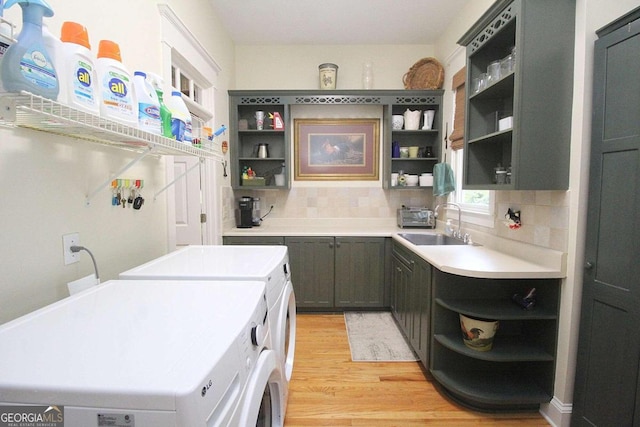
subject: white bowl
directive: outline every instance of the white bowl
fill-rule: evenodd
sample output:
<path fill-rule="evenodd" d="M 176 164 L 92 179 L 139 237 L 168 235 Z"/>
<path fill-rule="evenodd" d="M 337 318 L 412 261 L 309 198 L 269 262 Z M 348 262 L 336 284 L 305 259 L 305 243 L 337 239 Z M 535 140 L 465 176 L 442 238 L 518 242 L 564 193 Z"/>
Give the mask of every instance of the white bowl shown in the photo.
<path fill-rule="evenodd" d="M 417 186 L 419 181 L 419 179 L 418 175 L 412 175 L 408 174 L 407 176 L 406 174 L 406 180 L 407 186 Z"/>

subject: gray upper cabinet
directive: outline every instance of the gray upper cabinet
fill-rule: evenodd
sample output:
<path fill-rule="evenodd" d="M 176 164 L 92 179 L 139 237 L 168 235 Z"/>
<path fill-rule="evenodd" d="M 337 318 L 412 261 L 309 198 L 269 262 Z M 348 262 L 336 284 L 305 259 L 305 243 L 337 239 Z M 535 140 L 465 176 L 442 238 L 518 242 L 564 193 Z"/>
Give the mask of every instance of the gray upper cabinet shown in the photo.
<path fill-rule="evenodd" d="M 275 189 L 289 188 L 290 138 L 287 125 L 282 129 L 274 129 L 272 120 L 268 116 L 277 112 L 284 123 L 288 122 L 289 109 L 282 96 L 275 94 L 256 93 L 243 91 L 229 91 L 230 107 L 230 138 L 231 184 L 234 189 Z M 265 179 L 242 180 L 242 175 L 244 170 L 249 168 L 256 173 L 256 177 Z M 262 129 L 258 129 L 256 115 L 258 111 L 264 113 L 265 117 Z M 267 144 L 268 157 L 258 156 L 258 148 L 260 144 Z M 276 183 L 275 175 L 284 172 L 285 179 L 283 184 Z"/>
<path fill-rule="evenodd" d="M 466 46 L 467 64 L 466 89 L 467 97 L 466 110 L 463 187 L 467 189 L 514 190 L 564 190 L 568 189 L 572 101 L 575 12 L 575 0 L 498 0 L 457 43 Z M 496 170 L 499 166 L 511 169 L 510 179 L 505 183 L 496 180 Z"/>
<path fill-rule="evenodd" d="M 307 106 L 305 117 L 309 117 L 309 107 L 321 107 L 318 118 L 326 108 L 335 108 L 338 114 L 340 107 L 379 106 L 380 126 L 379 156 L 382 160 L 382 186 L 386 188 L 402 190 L 408 187 L 391 185 L 391 173 L 402 171 L 407 174 L 431 173 L 434 165 L 441 159 L 440 147 L 443 111 L 442 104 L 443 90 L 335 90 L 322 92 L 307 90 L 263 90 L 247 91 L 229 90 L 230 112 L 230 164 L 231 184 L 233 189 L 289 189 L 295 170 L 291 147 L 296 143 L 292 128 L 293 117 L 298 106 Z M 414 130 L 392 129 L 392 115 L 403 115 L 407 109 L 421 112 L 419 128 Z M 414 158 L 394 157 L 392 153 L 392 144 L 395 140 L 400 147 L 418 147 L 420 155 Z M 274 129 L 268 113 L 278 112 L 284 124 L 284 129 Z M 434 111 L 433 123 L 430 129 L 425 129 L 423 111 Z M 243 180 L 242 175 L 245 168 L 251 168 L 261 180 Z M 266 118 L 263 129 L 257 129 L 256 111 L 264 111 Z M 258 155 L 259 144 L 268 144 L 268 157 Z M 277 184 L 273 175 L 284 173 L 284 183 Z"/>

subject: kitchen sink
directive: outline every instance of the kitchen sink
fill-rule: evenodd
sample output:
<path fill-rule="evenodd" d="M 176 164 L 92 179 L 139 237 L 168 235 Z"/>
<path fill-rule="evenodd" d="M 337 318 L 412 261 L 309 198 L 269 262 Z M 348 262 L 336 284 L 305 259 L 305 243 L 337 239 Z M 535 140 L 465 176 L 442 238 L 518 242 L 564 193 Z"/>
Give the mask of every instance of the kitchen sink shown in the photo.
<path fill-rule="evenodd" d="M 399 233 L 399 236 L 405 239 L 411 243 L 415 245 L 466 245 L 466 243 L 459 239 L 453 238 L 453 237 L 441 234 L 430 234 L 408 233 Z"/>

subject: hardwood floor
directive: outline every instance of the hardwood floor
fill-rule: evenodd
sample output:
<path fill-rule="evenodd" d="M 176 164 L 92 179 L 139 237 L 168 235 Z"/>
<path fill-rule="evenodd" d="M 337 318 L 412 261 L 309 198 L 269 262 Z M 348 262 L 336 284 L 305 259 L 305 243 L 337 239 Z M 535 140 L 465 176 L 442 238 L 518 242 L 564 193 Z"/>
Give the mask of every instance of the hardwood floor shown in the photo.
<path fill-rule="evenodd" d="M 522 426 L 533 427 L 549 425 L 539 413 L 489 414 L 471 411 L 452 402 L 436 390 L 433 383 L 427 379 L 418 362 L 352 362 L 348 343 L 343 314 L 298 314 L 295 361 L 289 396 L 285 427 L 308 426 L 368 426 L 401 427 L 408 426 Z"/>

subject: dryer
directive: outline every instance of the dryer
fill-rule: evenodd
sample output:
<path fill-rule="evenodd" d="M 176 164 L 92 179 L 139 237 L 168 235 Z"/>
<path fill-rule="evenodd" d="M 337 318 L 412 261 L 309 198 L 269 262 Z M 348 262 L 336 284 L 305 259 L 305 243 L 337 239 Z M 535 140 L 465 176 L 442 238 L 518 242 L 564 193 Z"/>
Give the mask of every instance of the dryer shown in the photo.
<path fill-rule="evenodd" d="M 64 426 L 71 427 L 127 426 L 131 427 L 220 426 L 238 426 L 241 421 L 253 426 L 267 415 L 264 425 L 282 425 L 284 417 L 279 399 L 284 382 L 275 351 L 266 348 L 264 342 L 268 327 L 265 287 L 262 282 L 236 282 L 188 281 L 137 281 L 109 281 L 0 326 L 0 405 L 56 405 L 64 408 Z M 266 402 L 256 409 L 246 399 L 261 400 L 253 396 L 261 391 Z"/>
<path fill-rule="evenodd" d="M 259 280 L 266 284 L 272 342 L 287 383 L 281 398 L 283 405 L 282 412 L 286 412 L 286 404 L 288 397 L 288 386 L 293 370 L 295 349 L 296 315 L 296 306 L 288 255 L 288 248 L 284 246 L 217 245 L 199 246 L 195 245 L 185 247 L 136 267 L 120 274 L 120 279 L 234 280 L 232 281 Z"/>

